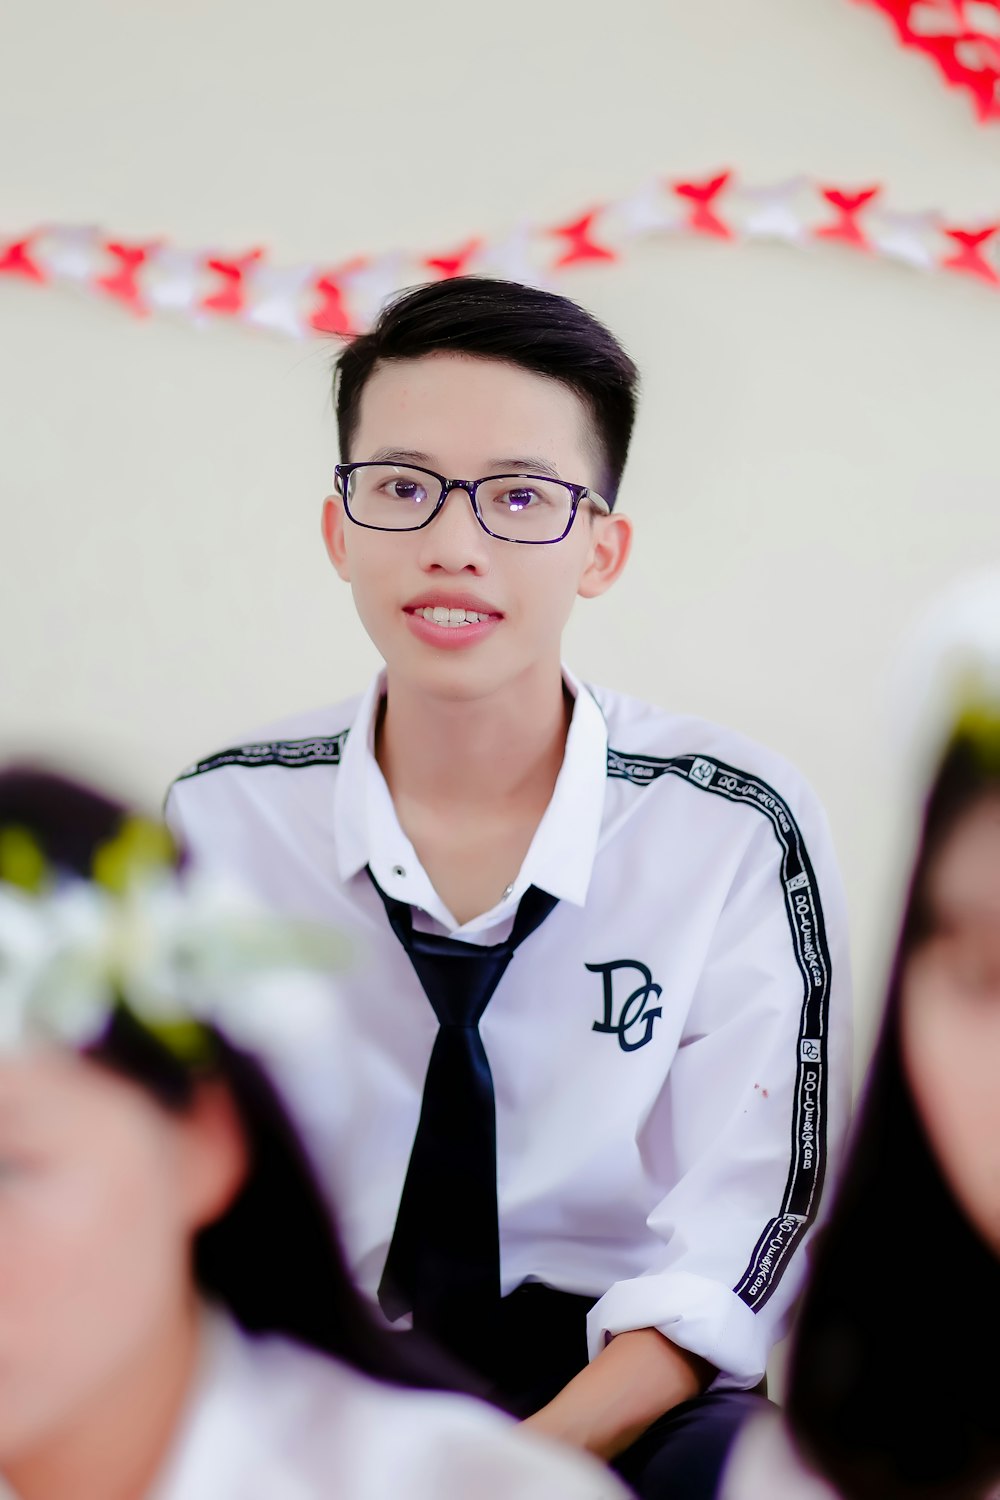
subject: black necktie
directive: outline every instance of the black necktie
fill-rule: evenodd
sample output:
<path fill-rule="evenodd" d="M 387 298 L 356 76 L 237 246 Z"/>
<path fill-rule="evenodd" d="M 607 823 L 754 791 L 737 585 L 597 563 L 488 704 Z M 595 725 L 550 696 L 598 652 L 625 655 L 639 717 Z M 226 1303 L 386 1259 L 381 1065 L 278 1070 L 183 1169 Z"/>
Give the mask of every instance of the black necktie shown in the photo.
<path fill-rule="evenodd" d="M 412 1310 L 414 1326 L 475 1367 L 481 1363 L 490 1345 L 500 1300 L 495 1103 L 492 1076 L 478 1024 L 518 945 L 540 925 L 557 903 L 557 898 L 533 886 L 524 893 L 508 940 L 488 948 L 413 930 L 411 907 L 385 894 L 368 870 L 396 936 L 405 949 L 440 1024 L 425 1079 L 420 1116 L 379 1292 L 380 1305 L 391 1320 Z"/>

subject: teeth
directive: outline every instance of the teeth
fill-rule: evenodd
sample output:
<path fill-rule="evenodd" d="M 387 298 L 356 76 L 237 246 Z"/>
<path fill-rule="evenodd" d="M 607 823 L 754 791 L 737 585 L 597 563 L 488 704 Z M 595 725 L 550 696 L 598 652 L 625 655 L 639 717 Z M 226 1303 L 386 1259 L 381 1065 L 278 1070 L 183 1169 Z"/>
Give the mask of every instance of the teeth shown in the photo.
<path fill-rule="evenodd" d="M 462 626 L 487 620 L 489 616 L 484 613 L 458 608 L 450 608 L 443 606 L 424 607 L 415 612 L 423 618 L 433 623 L 450 627 Z"/>

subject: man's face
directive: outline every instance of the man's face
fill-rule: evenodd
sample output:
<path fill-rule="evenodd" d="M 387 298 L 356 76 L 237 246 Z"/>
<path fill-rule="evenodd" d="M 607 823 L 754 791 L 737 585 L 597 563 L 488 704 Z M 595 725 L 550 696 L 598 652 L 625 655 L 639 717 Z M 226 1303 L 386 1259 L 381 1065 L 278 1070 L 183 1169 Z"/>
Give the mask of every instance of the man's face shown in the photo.
<path fill-rule="evenodd" d="M 454 490 L 430 525 L 408 533 L 367 530 L 346 519 L 339 497 L 330 497 L 324 511 L 324 532 L 331 557 L 341 577 L 350 581 L 360 618 L 393 677 L 432 694 L 453 698 L 485 697 L 538 671 L 556 671 L 561 635 L 576 596 L 601 594 L 621 571 L 627 555 L 631 528 L 623 516 L 598 517 L 584 501 L 567 537 L 552 545 L 523 545 L 491 537 L 479 526 L 466 492 Z M 364 388 L 350 460 L 412 463 L 452 478 L 475 479 L 495 473 L 534 472 L 599 489 L 599 457 L 583 402 L 559 382 L 498 360 L 440 352 L 378 366 Z M 488 617 L 481 624 L 438 628 L 421 611 L 459 607 Z"/>

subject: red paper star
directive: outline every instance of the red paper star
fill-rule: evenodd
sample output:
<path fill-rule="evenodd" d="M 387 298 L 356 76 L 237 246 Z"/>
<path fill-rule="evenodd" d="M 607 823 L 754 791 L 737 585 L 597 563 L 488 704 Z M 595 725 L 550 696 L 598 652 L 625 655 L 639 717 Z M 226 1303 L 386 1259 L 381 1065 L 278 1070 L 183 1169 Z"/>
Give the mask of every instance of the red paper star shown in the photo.
<path fill-rule="evenodd" d="M 121 302 L 137 315 L 145 315 L 149 311 L 137 279 L 138 274 L 152 251 L 159 247 L 159 241 L 129 244 L 121 242 L 106 242 L 102 248 L 119 263 L 118 270 L 95 279 L 95 286 L 111 297 Z"/>
<path fill-rule="evenodd" d="M 580 262 L 605 261 L 615 261 L 619 258 L 617 252 L 597 242 L 591 235 L 592 226 L 601 213 L 603 206 L 598 206 L 574 220 L 546 231 L 567 241 L 567 247 L 554 263 L 556 269 Z"/>
<path fill-rule="evenodd" d="M 207 267 L 221 278 L 222 285 L 218 291 L 204 298 L 201 304 L 202 309 L 224 316 L 236 316 L 242 311 L 245 303 L 244 283 L 246 274 L 265 252 L 260 248 L 255 248 L 242 256 L 228 259 L 208 258 Z"/>
<path fill-rule="evenodd" d="M 733 174 L 730 170 L 725 170 L 704 182 L 692 181 L 677 182 L 671 184 L 674 193 L 691 204 L 688 219 L 688 228 L 695 232 L 730 239 L 734 238 L 734 232 L 712 210 L 711 205 L 725 189 Z"/>
<path fill-rule="evenodd" d="M 977 277 L 995 285 L 1000 283 L 1000 276 L 994 266 L 984 258 L 982 248 L 1000 231 L 1000 223 L 995 223 L 973 231 L 956 228 L 945 228 L 943 232 L 959 246 L 958 252 L 941 260 L 942 267 L 957 272 Z"/>
<path fill-rule="evenodd" d="M 427 257 L 423 263 L 430 269 L 439 272 L 442 279 L 449 279 L 463 274 L 468 264 L 482 246 L 481 238 L 472 238 L 449 254 Z"/>
<path fill-rule="evenodd" d="M 316 279 L 314 285 L 321 298 L 319 305 L 308 320 L 309 325 L 317 332 L 343 338 L 353 337 L 357 331 L 345 303 L 343 286 L 339 278 L 347 276 L 347 268 L 342 268 L 337 272 L 325 273 Z"/>
<path fill-rule="evenodd" d="M 0 247 L 0 274 L 16 276 L 39 282 L 44 282 L 48 279 L 40 266 L 30 257 L 29 250 L 34 240 L 35 235 L 30 235 Z"/>
<path fill-rule="evenodd" d="M 934 62 L 947 84 L 963 89 L 972 95 L 979 116 L 982 120 L 1000 117 L 1000 39 L 995 28 L 983 29 L 985 7 L 998 11 L 996 0 L 975 0 L 974 6 L 967 0 L 856 0 L 882 11 L 890 18 L 902 45 L 920 50 Z"/>
<path fill-rule="evenodd" d="M 835 210 L 837 217 L 833 223 L 815 228 L 814 233 L 817 238 L 836 240 L 863 250 L 870 250 L 870 244 L 858 221 L 861 211 L 876 198 L 881 189 L 876 186 L 854 192 L 844 192 L 835 188 L 820 187 L 821 195 Z"/>

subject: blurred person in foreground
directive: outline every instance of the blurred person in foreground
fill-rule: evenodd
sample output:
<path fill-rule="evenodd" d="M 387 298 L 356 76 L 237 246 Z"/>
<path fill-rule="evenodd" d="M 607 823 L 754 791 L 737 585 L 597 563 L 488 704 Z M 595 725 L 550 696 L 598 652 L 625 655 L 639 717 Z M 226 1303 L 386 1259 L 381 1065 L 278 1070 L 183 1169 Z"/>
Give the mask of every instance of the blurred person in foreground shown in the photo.
<path fill-rule="evenodd" d="M 359 1048 L 377 1058 L 348 1132 L 307 1131 L 342 1211 L 345 1251 L 358 1282 L 402 1336 L 411 1325 L 481 1373 L 529 1424 L 610 1460 L 646 1500 L 713 1495 L 728 1441 L 749 1411 L 802 1279 L 806 1246 L 847 1124 L 851 1009 L 845 913 L 829 828 L 815 793 L 786 759 L 724 727 L 581 681 L 561 661 L 562 635 L 576 599 L 604 595 L 623 574 L 633 529 L 618 500 L 636 408 L 638 371 L 615 337 L 582 307 L 547 290 L 467 276 L 403 292 L 338 357 L 336 399 L 341 459 L 322 517 L 327 551 L 385 665 L 360 698 L 299 714 L 201 760 L 175 781 L 166 816 L 205 868 L 239 872 L 272 909 L 333 924 L 368 950 L 342 989 Z M 287 1084 L 297 1107 L 322 1098 L 322 1056 L 309 1057 Z M 646 499 L 669 514 L 674 498 L 660 487 Z"/>
<path fill-rule="evenodd" d="M 348 1280 L 337 1238 L 294 1131 L 265 1072 L 248 1050 L 284 1028 L 306 1035 L 330 994 L 305 973 L 340 957 L 333 936 L 272 919 L 179 869 L 166 829 L 130 816 L 102 796 L 45 773 L 12 769 L 0 775 L 0 1495 L 6 1500 L 429 1500 L 560 1496 L 612 1500 L 624 1492 L 601 1466 L 520 1430 L 483 1403 L 430 1390 L 438 1374 L 375 1325 Z"/>
<path fill-rule="evenodd" d="M 922 700 L 920 744 L 931 748 L 928 790 L 883 1022 L 844 1173 L 803 1300 L 790 1366 L 786 1429 L 774 1418 L 749 1425 L 734 1451 L 724 1490 L 725 1500 L 831 1500 L 978 1500 L 1000 1494 L 1000 575 L 999 571 L 969 581 L 933 613 L 912 658 Z"/>

